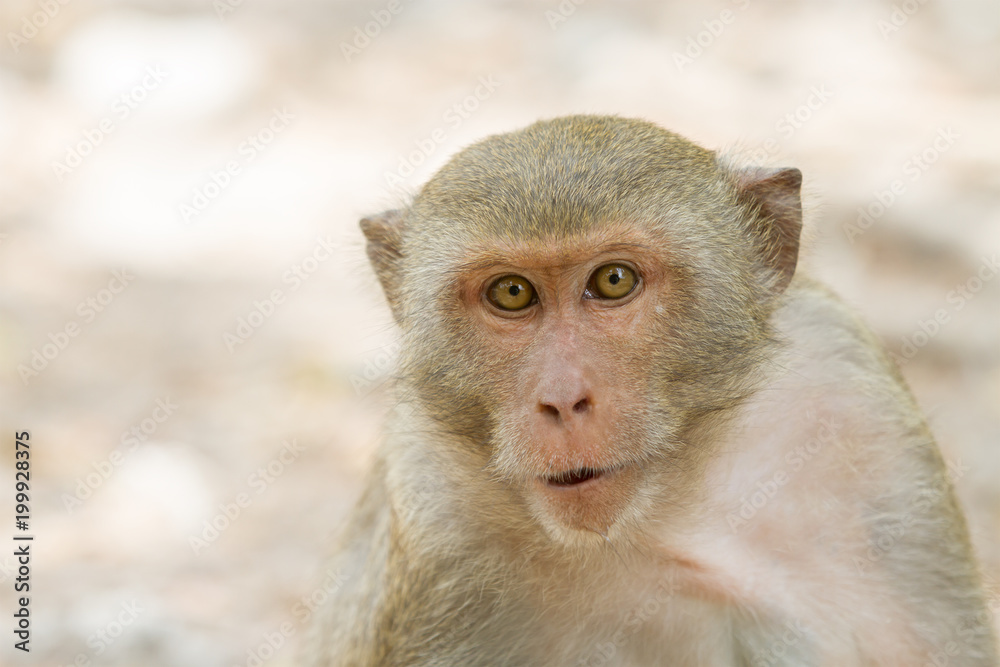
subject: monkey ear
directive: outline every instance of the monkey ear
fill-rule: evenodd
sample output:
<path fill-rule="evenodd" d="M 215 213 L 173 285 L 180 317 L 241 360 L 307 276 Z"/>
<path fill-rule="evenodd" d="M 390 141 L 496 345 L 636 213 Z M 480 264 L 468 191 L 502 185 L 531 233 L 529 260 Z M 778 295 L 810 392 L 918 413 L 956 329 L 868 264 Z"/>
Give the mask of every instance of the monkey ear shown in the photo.
<path fill-rule="evenodd" d="M 802 210 L 800 192 L 802 177 L 800 170 L 795 168 L 772 168 L 752 167 L 736 171 L 735 178 L 738 200 L 749 207 L 756 215 L 751 229 L 761 238 L 766 264 L 776 272 L 778 280 L 776 286 L 778 293 L 784 291 L 794 274 L 797 262 L 802 221 Z"/>
<path fill-rule="evenodd" d="M 361 229 L 367 240 L 366 253 L 380 282 L 389 305 L 397 322 L 401 320 L 399 291 L 401 282 L 402 238 L 404 214 L 402 210 L 389 210 L 377 215 L 365 217 L 360 222 Z"/>

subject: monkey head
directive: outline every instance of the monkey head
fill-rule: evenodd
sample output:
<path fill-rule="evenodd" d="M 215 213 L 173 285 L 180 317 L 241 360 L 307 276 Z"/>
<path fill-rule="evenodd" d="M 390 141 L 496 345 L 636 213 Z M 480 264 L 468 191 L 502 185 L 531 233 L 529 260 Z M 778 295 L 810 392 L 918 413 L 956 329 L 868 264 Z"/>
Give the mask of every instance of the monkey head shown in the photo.
<path fill-rule="evenodd" d="M 409 207 L 362 220 L 370 258 L 402 333 L 401 388 L 444 431 L 481 456 L 481 474 L 516 491 L 527 515 L 558 541 L 628 532 L 656 496 L 681 500 L 712 453 L 696 434 L 718 422 L 755 388 L 758 368 L 775 339 L 768 320 L 796 268 L 801 217 L 799 170 L 732 167 L 707 150 L 650 123 L 614 117 L 574 116 L 536 123 L 520 131 L 489 137 L 459 152 L 423 187 Z"/>

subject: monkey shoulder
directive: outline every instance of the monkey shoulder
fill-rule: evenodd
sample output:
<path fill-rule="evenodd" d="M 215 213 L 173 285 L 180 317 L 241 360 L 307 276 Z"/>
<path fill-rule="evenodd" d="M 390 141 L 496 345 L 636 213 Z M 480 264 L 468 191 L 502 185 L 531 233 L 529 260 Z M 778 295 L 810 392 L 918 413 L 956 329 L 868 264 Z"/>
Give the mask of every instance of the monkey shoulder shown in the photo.
<path fill-rule="evenodd" d="M 838 413 L 849 424 L 885 431 L 895 429 L 903 435 L 923 430 L 923 422 L 912 396 L 895 363 L 883 344 L 852 308 L 826 286 L 810 278 L 796 275 L 773 317 L 778 347 L 770 373 L 771 386 L 784 393 L 783 401 L 794 395 L 797 399 L 791 404 L 813 413 L 824 412 Z"/>
<path fill-rule="evenodd" d="M 712 489 L 712 503 L 701 518 L 696 547 L 686 554 L 711 576 L 702 578 L 702 587 L 759 613 L 777 608 L 776 624 L 790 608 L 812 607 L 819 619 L 837 620 L 865 590 L 882 590 L 880 599 L 868 598 L 866 611 L 874 616 L 904 618 L 907 624 L 946 634 L 952 630 L 937 621 L 980 606 L 965 530 L 941 455 L 907 387 L 881 344 L 846 304 L 818 282 L 796 278 L 773 318 L 779 346 L 761 389 L 744 405 L 725 449 L 736 453 L 707 468 L 706 488 Z M 858 643 L 869 647 L 893 645 L 886 637 L 858 629 Z M 904 631 L 896 639 L 898 647 L 921 645 Z M 785 596 L 785 608 L 773 606 L 777 596 Z M 929 545 L 951 544 L 946 553 Z"/>
<path fill-rule="evenodd" d="M 926 480 L 939 478 L 944 469 L 938 449 L 913 396 L 881 341 L 846 303 L 821 283 L 797 274 L 772 318 L 777 344 L 760 389 L 742 410 L 743 435 L 751 441 L 745 451 L 766 461 L 778 461 L 796 473 L 803 471 L 820 483 L 829 475 L 851 485 L 850 496 L 861 499 L 911 493 L 920 485 L 900 485 L 898 479 Z"/>

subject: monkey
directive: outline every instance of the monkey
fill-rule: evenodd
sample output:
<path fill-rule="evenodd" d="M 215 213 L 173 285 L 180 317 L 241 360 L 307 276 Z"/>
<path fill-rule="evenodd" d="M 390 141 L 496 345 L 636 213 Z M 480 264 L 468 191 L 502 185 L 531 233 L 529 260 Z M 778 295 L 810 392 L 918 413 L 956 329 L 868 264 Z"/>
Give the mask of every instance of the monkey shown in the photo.
<path fill-rule="evenodd" d="M 456 153 L 404 206 L 360 221 L 370 261 L 401 336 L 391 415 L 360 499 L 344 528 L 333 564 L 341 585 L 318 613 L 305 653 L 308 666 L 707 666 L 998 665 L 993 629 L 1000 601 L 985 599 L 963 517 L 937 446 L 904 381 L 880 342 L 830 290 L 797 271 L 802 220 L 800 170 L 746 166 L 649 122 L 613 116 L 578 115 L 540 121 L 517 131 L 488 137 Z"/>

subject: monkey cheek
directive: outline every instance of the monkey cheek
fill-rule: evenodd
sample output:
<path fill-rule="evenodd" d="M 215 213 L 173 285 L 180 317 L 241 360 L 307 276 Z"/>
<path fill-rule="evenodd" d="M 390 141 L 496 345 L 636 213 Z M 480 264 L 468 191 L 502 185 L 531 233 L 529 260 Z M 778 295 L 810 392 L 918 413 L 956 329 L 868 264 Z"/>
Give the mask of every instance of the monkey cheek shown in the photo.
<path fill-rule="evenodd" d="M 638 484 L 638 470 L 630 466 L 606 471 L 598 477 L 579 484 L 569 485 L 555 485 L 545 478 L 538 478 L 532 481 L 532 505 L 537 517 L 553 536 L 560 538 L 566 530 L 592 533 L 596 539 L 603 540 L 617 521 L 625 514 L 635 498 Z"/>

